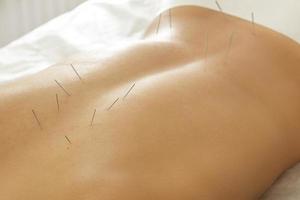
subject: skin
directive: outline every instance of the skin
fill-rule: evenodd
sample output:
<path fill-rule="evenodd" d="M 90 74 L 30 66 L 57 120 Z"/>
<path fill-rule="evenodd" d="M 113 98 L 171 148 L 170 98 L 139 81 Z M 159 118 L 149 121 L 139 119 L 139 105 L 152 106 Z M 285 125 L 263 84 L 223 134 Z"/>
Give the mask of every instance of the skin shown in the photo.
<path fill-rule="evenodd" d="M 79 62 L 73 64 L 83 80 L 79 79 L 68 64 L 58 64 L 38 73 L 8 83 L 0 84 L 0 129 L 0 162 L 0 195 L 2 199 L 19 200 L 23 199 L 66 200 L 84 199 L 89 200 L 146 200 L 150 199 L 165 200 L 199 199 L 210 200 L 257 200 L 281 173 L 299 161 L 300 157 L 300 111 L 300 45 L 286 37 L 266 28 L 240 19 L 203 8 L 187 7 L 172 8 L 172 21 L 171 30 L 168 12 L 163 12 L 159 26 L 157 17 L 139 42 L 120 48 L 107 57 L 101 57 L 101 51 L 97 62 Z M 61 83 L 71 96 L 66 95 L 62 89 L 57 86 L 54 79 Z M 40 128 L 31 110 L 33 108 L 41 124 Z M 58 112 L 55 95 L 58 94 L 60 108 Z M 94 110 L 97 109 L 92 125 L 90 125 Z M 135 82 L 132 90 L 124 97 Z M 116 103 L 108 109 L 117 98 Z"/>

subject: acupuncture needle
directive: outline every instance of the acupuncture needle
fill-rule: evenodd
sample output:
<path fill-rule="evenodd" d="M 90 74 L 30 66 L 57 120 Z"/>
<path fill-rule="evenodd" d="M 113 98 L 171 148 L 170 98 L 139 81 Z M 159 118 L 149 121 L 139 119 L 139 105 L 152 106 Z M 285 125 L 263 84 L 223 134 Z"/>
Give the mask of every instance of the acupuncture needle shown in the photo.
<path fill-rule="evenodd" d="M 253 32 L 254 36 L 256 34 L 255 27 L 255 21 L 254 16 L 254 12 L 252 12 L 251 15 L 252 24 Z"/>
<path fill-rule="evenodd" d="M 158 19 L 158 23 L 156 31 L 156 34 L 158 34 L 160 26 L 161 16 L 161 14 L 160 14 Z"/>
<path fill-rule="evenodd" d="M 42 126 L 40 121 L 37 115 L 34 110 L 35 109 L 32 109 L 32 113 L 33 113 L 35 120 L 36 118 L 37 123 L 41 130 L 42 130 Z"/>
<path fill-rule="evenodd" d="M 234 34 L 234 32 L 232 32 L 229 39 L 229 43 L 227 51 L 225 58 L 225 65 L 226 63 L 231 50 L 233 40 Z"/>
<path fill-rule="evenodd" d="M 68 137 L 66 136 L 65 135 L 66 140 L 70 143 L 68 144 L 72 144 L 72 143 Z"/>
<path fill-rule="evenodd" d="M 136 83 L 134 83 L 126 93 L 123 97 L 123 101 L 125 99 L 134 87 Z"/>
<path fill-rule="evenodd" d="M 93 114 L 90 124 L 91 127 L 93 124 L 96 112 L 96 110 L 95 108 Z"/>
<path fill-rule="evenodd" d="M 223 11 L 223 10 L 218 1 L 215 1 L 216 4 L 220 12 L 224 14 Z"/>
<path fill-rule="evenodd" d="M 60 83 L 56 80 L 54 80 L 59 87 L 69 96 L 71 96 L 71 95 Z"/>
<path fill-rule="evenodd" d="M 119 99 L 119 97 L 106 109 L 109 110 L 110 110 Z"/>
<path fill-rule="evenodd" d="M 58 113 L 60 111 L 60 107 L 59 102 L 58 94 L 56 94 L 56 101 Z"/>
<path fill-rule="evenodd" d="M 205 43 L 204 54 L 204 58 L 205 64 L 207 62 L 207 58 L 208 48 L 208 34 L 206 31 L 205 36 Z"/>
<path fill-rule="evenodd" d="M 169 20 L 170 30 L 171 32 L 172 26 L 172 18 L 171 9 L 169 9 Z"/>
<path fill-rule="evenodd" d="M 82 81 L 82 77 L 80 76 L 78 72 L 73 65 L 74 64 L 70 64 L 70 65 L 75 73 L 78 77 L 80 81 Z"/>

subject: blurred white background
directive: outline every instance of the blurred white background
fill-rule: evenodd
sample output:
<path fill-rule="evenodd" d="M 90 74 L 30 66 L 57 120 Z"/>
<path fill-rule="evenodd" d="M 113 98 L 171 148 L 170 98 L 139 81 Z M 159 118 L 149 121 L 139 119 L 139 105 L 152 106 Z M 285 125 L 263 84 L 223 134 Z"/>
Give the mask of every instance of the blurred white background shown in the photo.
<path fill-rule="evenodd" d="M 70 10 L 86 0 L 0 0 L 0 48 L 4 46 L 10 42 L 23 35 L 42 24 L 51 19 L 65 12 Z"/>

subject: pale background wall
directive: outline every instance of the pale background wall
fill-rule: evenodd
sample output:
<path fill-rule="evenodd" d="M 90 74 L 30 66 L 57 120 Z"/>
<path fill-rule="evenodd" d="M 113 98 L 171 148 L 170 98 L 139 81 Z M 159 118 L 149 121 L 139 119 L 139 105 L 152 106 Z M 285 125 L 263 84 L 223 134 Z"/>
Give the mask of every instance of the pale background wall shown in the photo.
<path fill-rule="evenodd" d="M 0 0 L 0 48 L 17 38 L 21 36 L 49 20 L 50 19 L 63 13 L 75 7 L 86 0 Z"/>

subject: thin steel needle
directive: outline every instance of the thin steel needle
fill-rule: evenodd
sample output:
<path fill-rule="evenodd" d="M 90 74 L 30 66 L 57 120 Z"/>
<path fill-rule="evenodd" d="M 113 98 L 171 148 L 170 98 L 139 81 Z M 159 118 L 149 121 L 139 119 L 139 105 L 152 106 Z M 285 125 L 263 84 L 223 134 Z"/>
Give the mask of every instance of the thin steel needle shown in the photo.
<path fill-rule="evenodd" d="M 215 1 L 215 2 L 217 6 L 221 13 L 222 12 L 223 14 L 223 11 L 218 1 Z"/>
<path fill-rule="evenodd" d="M 66 136 L 65 137 L 66 139 L 71 145 L 72 143 L 68 137 Z"/>
<path fill-rule="evenodd" d="M 34 110 L 32 108 L 32 112 L 37 122 L 37 123 L 41 130 L 42 130 L 42 127 L 40 121 L 37 116 Z"/>
<path fill-rule="evenodd" d="M 57 80 L 54 80 L 59 87 L 69 96 L 70 96 L 72 95 L 68 92 L 66 90 Z"/>
<path fill-rule="evenodd" d="M 96 112 L 96 110 L 95 108 L 93 114 L 90 124 L 91 127 L 93 124 Z"/>
<path fill-rule="evenodd" d="M 73 65 L 74 64 L 70 64 L 70 66 L 71 66 L 73 70 L 76 74 L 80 80 L 81 82 L 82 80 L 82 78 L 81 77 Z"/>
<path fill-rule="evenodd" d="M 160 26 L 161 17 L 161 13 L 159 16 L 158 23 L 156 31 L 156 34 L 158 34 Z"/>
<path fill-rule="evenodd" d="M 205 64 L 207 60 L 208 46 L 208 34 L 206 31 L 205 38 L 205 43 L 204 54 Z"/>
<path fill-rule="evenodd" d="M 60 111 L 60 107 L 59 103 L 58 94 L 56 94 L 56 100 L 58 113 Z"/>
<path fill-rule="evenodd" d="M 252 12 L 251 15 L 252 22 L 253 32 L 254 36 L 256 34 L 255 31 L 256 33 L 255 29 L 255 25 L 254 12 Z"/>
<path fill-rule="evenodd" d="M 172 26 L 172 20 L 171 9 L 169 9 L 169 20 L 170 30 L 171 32 Z"/>
<path fill-rule="evenodd" d="M 119 97 L 106 109 L 109 110 L 113 107 L 113 106 L 119 99 Z"/>
<path fill-rule="evenodd" d="M 126 93 L 123 97 L 123 100 L 127 97 L 130 92 L 134 87 L 136 83 L 134 83 Z"/>
<path fill-rule="evenodd" d="M 234 32 L 232 32 L 229 39 L 229 43 L 228 48 L 225 59 L 225 64 L 227 61 L 227 59 L 230 53 L 232 45 L 234 34 Z"/>

